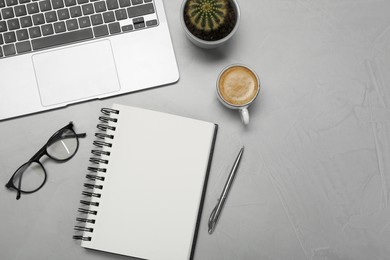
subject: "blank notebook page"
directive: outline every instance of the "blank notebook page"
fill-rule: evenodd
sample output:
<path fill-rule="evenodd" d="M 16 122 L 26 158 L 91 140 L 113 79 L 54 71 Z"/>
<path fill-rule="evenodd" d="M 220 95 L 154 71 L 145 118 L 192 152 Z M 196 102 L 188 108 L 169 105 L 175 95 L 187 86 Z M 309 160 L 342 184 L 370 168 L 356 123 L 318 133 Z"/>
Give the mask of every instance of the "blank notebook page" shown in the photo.
<path fill-rule="evenodd" d="M 98 175 L 105 176 L 102 190 L 95 191 L 102 194 L 97 208 L 98 214 L 90 217 L 96 220 L 95 224 L 86 224 L 94 229 L 91 235 L 91 241 L 82 241 L 83 247 L 152 260 L 185 260 L 190 258 L 192 247 L 207 169 L 216 125 L 211 123 L 148 110 L 119 105 L 114 105 L 112 109 L 117 109 L 121 113 L 111 116 L 119 119 L 117 123 L 110 122 L 110 125 L 117 127 L 115 131 L 108 131 L 109 134 L 113 134 L 112 147 L 107 149 L 112 153 L 107 158 L 110 162 L 103 168 L 107 168 L 107 172 Z"/>

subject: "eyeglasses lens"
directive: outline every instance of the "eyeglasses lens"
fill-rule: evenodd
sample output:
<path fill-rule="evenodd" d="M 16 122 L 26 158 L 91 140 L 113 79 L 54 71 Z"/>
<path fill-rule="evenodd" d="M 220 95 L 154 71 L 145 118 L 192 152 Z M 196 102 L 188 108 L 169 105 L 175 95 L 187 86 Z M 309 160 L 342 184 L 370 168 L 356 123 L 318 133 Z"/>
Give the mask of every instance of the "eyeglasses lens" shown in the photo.
<path fill-rule="evenodd" d="M 48 144 L 47 149 L 47 153 L 52 157 L 59 160 L 64 160 L 68 159 L 74 155 L 77 150 L 78 146 L 78 142 L 76 134 L 71 130 L 67 129 L 64 129 L 64 130 L 60 132 L 56 135 L 52 137 Z"/>
<path fill-rule="evenodd" d="M 45 179 L 45 174 L 44 170 L 40 164 L 35 162 L 28 162 L 20 167 L 17 171 L 13 178 L 13 185 L 18 188 L 22 191 L 27 192 L 31 192 L 36 190 L 37 189 L 44 183 Z M 21 183 L 19 188 L 19 183 L 21 179 Z"/>

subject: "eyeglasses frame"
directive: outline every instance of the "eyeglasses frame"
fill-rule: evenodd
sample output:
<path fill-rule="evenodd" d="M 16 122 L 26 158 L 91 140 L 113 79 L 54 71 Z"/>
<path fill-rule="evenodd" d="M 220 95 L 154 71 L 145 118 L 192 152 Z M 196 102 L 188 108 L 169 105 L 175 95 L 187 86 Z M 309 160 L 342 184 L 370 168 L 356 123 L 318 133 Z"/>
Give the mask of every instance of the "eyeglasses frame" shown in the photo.
<path fill-rule="evenodd" d="M 16 199 L 19 200 L 21 195 L 21 193 L 28 194 L 36 192 L 41 189 L 46 182 L 47 178 L 47 174 L 46 170 L 43 165 L 39 160 L 45 155 L 54 160 L 60 162 L 64 162 L 69 160 L 77 153 L 79 146 L 79 138 L 85 137 L 87 133 L 76 134 L 73 128 L 73 122 L 68 122 L 70 123 L 57 131 L 51 136 L 43 147 L 39 149 L 39 151 L 29 160 L 18 168 L 11 177 L 5 187 L 9 189 L 14 189 L 17 191 L 17 195 Z M 47 148 L 52 142 L 60 133 L 65 130 L 69 130 L 73 132 L 76 138 L 77 146 L 74 152 L 70 157 L 63 159 L 59 159 L 52 156 L 47 152 Z M 22 167 L 28 167 L 32 163 L 36 163 L 40 165 L 44 173 L 44 179 L 41 185 L 36 189 L 31 191 L 27 191 L 21 190 L 21 183 L 22 177 L 25 171 L 24 170 L 20 173 L 21 175 L 18 182 L 18 187 L 15 186 L 13 180 L 16 174 L 20 171 Z"/>

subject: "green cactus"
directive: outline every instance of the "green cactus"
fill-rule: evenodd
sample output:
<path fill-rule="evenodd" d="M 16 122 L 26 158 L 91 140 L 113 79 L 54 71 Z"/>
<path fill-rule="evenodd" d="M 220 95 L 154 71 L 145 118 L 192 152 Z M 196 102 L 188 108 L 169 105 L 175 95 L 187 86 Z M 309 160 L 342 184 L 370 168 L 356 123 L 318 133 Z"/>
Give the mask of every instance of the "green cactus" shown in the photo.
<path fill-rule="evenodd" d="M 227 0 L 189 0 L 188 5 L 187 14 L 190 18 L 191 23 L 199 30 L 209 31 L 218 29 L 224 22 L 227 12 Z"/>
<path fill-rule="evenodd" d="M 188 31 L 197 38 L 207 41 L 216 41 L 225 37 L 234 29 L 237 21 L 236 9 L 233 0 L 185 0 L 185 3 L 183 13 L 183 18 Z"/>

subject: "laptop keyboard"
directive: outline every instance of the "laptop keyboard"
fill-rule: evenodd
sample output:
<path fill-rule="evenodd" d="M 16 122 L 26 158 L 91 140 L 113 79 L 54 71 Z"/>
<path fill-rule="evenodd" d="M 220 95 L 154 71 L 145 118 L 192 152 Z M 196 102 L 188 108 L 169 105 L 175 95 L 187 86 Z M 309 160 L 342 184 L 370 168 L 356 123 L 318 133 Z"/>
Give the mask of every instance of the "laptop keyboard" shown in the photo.
<path fill-rule="evenodd" d="M 0 59 L 3 58 L 58 46 L 117 34 L 130 32 L 159 25 L 153 0 L 39 0 L 0 0 Z"/>

